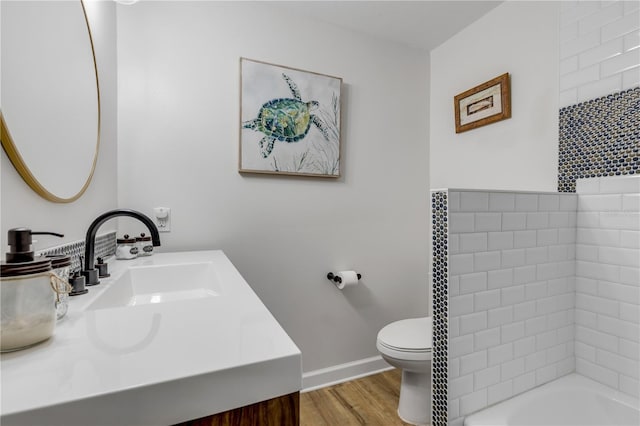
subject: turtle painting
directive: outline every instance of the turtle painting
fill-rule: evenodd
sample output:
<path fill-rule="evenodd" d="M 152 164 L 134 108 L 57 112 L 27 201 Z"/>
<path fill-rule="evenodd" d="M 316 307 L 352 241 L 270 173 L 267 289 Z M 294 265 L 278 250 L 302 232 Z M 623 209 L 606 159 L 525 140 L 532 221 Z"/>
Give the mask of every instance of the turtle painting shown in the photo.
<path fill-rule="evenodd" d="M 292 98 L 276 98 L 268 101 L 262 105 L 258 113 L 257 118 L 243 122 L 242 128 L 258 131 L 266 135 L 259 141 L 260 151 L 263 158 L 267 158 L 273 151 L 275 140 L 289 143 L 297 142 L 305 138 L 309 132 L 312 124 L 319 130 L 328 142 L 329 136 L 326 123 L 312 112 L 319 108 L 319 102 L 312 100 L 307 102 L 303 101 L 299 90 L 295 82 L 287 75 L 282 73 L 283 78 L 287 84 L 292 94 Z"/>

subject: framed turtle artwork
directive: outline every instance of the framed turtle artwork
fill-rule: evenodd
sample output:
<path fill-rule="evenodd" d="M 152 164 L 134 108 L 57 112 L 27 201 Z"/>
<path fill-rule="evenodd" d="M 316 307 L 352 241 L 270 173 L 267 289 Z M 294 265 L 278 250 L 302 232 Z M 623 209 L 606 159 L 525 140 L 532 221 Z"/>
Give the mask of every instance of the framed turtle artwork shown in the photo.
<path fill-rule="evenodd" d="M 325 177 L 340 177 L 341 127 L 341 78 L 245 58 L 240 58 L 240 134 L 239 173 L 260 173 Z"/>

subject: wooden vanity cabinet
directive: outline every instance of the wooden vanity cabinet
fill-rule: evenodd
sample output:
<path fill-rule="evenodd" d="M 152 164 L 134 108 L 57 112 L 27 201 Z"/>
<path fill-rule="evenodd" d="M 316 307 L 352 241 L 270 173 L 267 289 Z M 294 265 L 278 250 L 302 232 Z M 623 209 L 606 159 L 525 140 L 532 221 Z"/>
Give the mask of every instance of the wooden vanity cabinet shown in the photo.
<path fill-rule="evenodd" d="M 271 399 L 224 412 L 201 418 L 181 423 L 174 426 L 299 426 L 299 392 L 289 394 Z"/>

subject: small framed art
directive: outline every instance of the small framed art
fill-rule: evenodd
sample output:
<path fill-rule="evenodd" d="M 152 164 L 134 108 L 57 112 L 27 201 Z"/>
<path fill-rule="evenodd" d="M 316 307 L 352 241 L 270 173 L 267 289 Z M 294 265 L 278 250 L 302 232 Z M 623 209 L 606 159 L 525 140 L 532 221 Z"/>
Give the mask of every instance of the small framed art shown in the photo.
<path fill-rule="evenodd" d="M 506 73 L 495 78 L 455 96 L 454 98 L 455 118 L 455 127 L 456 133 L 459 133 L 509 118 L 511 117 L 510 75 Z"/>

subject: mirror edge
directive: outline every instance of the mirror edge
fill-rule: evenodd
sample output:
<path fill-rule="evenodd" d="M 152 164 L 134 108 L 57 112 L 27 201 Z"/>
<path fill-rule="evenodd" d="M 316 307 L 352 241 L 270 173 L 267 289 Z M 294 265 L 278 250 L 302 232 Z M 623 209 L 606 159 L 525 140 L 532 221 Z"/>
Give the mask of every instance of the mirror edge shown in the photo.
<path fill-rule="evenodd" d="M 101 123 L 101 107 L 99 81 L 98 70 L 92 33 L 84 2 L 83 0 L 79 0 L 81 5 L 88 33 L 91 49 L 96 83 L 97 101 L 97 135 L 95 151 L 91 170 L 83 186 L 74 196 L 67 198 L 60 197 L 47 190 L 37 179 L 33 174 L 21 156 L 11 136 L 1 110 L 0 111 L 0 142 L 5 152 L 16 170 L 27 184 L 33 190 L 39 195 L 49 201 L 59 203 L 70 203 L 80 198 L 84 193 L 90 184 L 95 171 L 100 145 Z"/>

